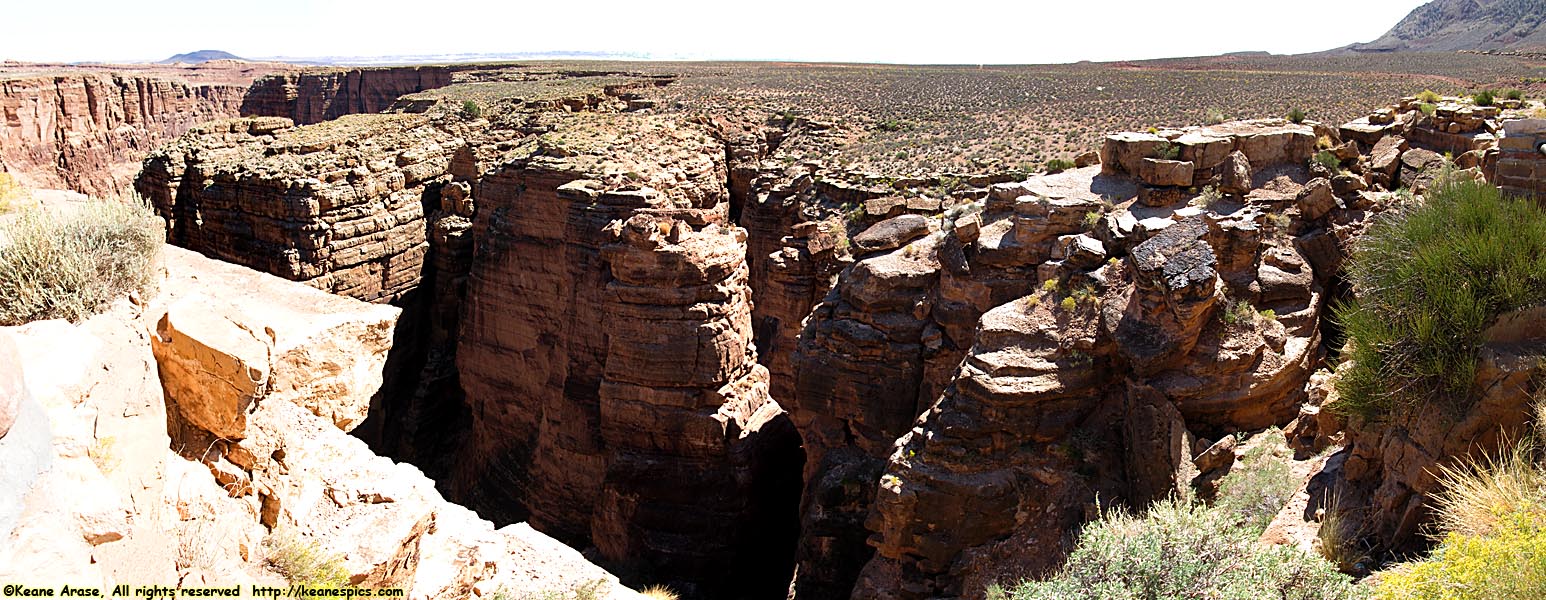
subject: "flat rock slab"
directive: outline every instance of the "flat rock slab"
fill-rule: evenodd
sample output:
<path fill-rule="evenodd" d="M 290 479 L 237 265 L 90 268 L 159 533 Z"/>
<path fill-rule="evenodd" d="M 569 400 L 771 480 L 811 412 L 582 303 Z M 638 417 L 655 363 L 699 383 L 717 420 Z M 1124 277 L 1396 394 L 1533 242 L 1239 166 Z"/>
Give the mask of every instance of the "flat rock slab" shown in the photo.
<path fill-rule="evenodd" d="M 164 250 L 167 277 L 163 290 L 159 335 L 153 340 L 170 400 L 195 414 L 217 404 L 228 409 L 271 399 L 289 400 L 332 422 L 343 431 L 351 430 L 366 418 L 371 397 L 381 388 L 383 369 L 400 309 L 343 297 L 168 245 Z M 210 389 L 191 375 L 195 365 L 231 385 Z M 193 420 L 202 427 L 229 437 L 240 437 L 239 431 L 214 431 L 208 421 Z M 220 289 L 219 299 L 199 298 L 202 289 Z"/>
<path fill-rule="evenodd" d="M 854 237 L 852 242 L 862 251 L 871 252 L 895 249 L 929 233 L 929 219 L 921 215 L 906 214 L 879 222 Z"/>

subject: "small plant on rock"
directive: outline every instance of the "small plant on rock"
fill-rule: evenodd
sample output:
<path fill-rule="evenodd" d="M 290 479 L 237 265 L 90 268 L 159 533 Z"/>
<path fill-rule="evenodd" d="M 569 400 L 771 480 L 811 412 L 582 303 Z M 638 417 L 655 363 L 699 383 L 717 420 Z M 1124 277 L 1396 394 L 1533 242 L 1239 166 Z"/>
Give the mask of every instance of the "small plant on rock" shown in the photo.
<path fill-rule="evenodd" d="M 463 116 L 469 119 L 476 119 L 482 116 L 482 107 L 475 101 L 471 100 L 467 100 L 462 103 L 461 111 Z"/>
<path fill-rule="evenodd" d="M 1153 155 L 1154 158 L 1162 160 L 1176 160 L 1179 156 L 1181 147 L 1168 141 L 1165 141 L 1156 146 Z"/>
<path fill-rule="evenodd" d="M 1221 313 L 1220 317 L 1223 322 L 1228 325 L 1234 325 L 1239 324 L 1248 326 L 1254 324 L 1254 319 L 1258 314 L 1254 307 L 1247 301 L 1241 300 L 1230 305 Z"/>
<path fill-rule="evenodd" d="M 1056 173 L 1075 168 L 1075 164 L 1071 161 L 1058 158 L 1047 161 L 1046 166 L 1046 171 L 1049 173 Z"/>
<path fill-rule="evenodd" d="M 1300 108 L 1296 107 L 1287 112 L 1286 118 L 1291 122 L 1297 124 L 1301 124 L 1307 119 L 1308 115 L 1305 111 Z"/>
<path fill-rule="evenodd" d="M 269 536 L 265 541 L 265 562 L 276 572 L 285 577 L 289 583 L 310 588 L 338 589 L 347 586 L 350 574 L 343 564 L 342 557 L 328 553 L 314 542 L 303 538 L 294 530 L 282 529 Z"/>
<path fill-rule="evenodd" d="M 1429 104 L 1437 104 L 1442 100 L 1441 96 L 1437 93 L 1431 90 L 1425 90 L 1416 95 L 1418 102 Z"/>
<path fill-rule="evenodd" d="M 1524 99 L 1524 93 L 1522 90 L 1515 88 L 1504 91 L 1504 97 L 1510 100 L 1520 101 Z"/>
<path fill-rule="evenodd" d="M 1495 96 L 1493 92 L 1489 90 L 1482 90 L 1472 96 L 1473 103 L 1477 106 L 1489 107 L 1494 105 L 1495 101 Z"/>
<path fill-rule="evenodd" d="M 1198 196 L 1190 202 L 1194 206 L 1211 209 L 1224 198 L 1218 191 L 1215 186 L 1209 185 L 1203 188 Z"/>
<path fill-rule="evenodd" d="M 1437 105 L 1432 103 L 1422 103 L 1417 106 L 1419 110 L 1425 117 L 1433 117 L 1436 113 Z"/>
<path fill-rule="evenodd" d="M 1340 170 L 1341 166 L 1341 160 L 1332 152 L 1328 150 L 1323 150 L 1316 153 L 1312 159 L 1312 163 L 1326 168 L 1334 173 Z"/>
<path fill-rule="evenodd" d="M 1094 230 L 1099 224 L 1104 215 L 1103 213 L 1096 211 L 1091 211 L 1086 213 L 1085 214 L 1082 223 L 1086 231 Z"/>

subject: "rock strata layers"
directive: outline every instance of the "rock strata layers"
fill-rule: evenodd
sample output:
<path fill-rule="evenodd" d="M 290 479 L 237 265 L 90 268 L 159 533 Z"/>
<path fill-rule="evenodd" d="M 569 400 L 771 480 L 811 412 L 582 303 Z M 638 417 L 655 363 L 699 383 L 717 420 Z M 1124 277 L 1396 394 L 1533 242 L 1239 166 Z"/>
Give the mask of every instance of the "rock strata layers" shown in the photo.
<path fill-rule="evenodd" d="M 167 222 L 169 242 L 219 258 L 328 291 L 370 301 L 393 300 L 419 285 L 427 246 L 424 204 L 448 177 L 452 157 L 461 143 L 418 115 L 354 115 L 321 125 L 297 127 L 284 118 L 251 118 L 212 122 L 150 156 L 136 186 Z"/>
<path fill-rule="evenodd" d="M 196 85 L 170 78 L 110 73 L 43 76 L 0 76 L 0 169 L 9 171 L 28 187 L 67 189 L 99 197 L 116 196 L 133 183 L 141 159 L 157 145 L 173 139 L 204 121 L 237 116 L 246 86 L 219 84 Z"/>

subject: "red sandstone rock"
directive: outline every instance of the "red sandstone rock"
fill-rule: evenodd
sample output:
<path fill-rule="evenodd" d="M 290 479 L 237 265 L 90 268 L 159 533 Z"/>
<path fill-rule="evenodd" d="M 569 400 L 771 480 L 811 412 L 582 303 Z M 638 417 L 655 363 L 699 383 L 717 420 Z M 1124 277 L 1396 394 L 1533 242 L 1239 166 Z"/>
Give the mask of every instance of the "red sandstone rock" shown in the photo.
<path fill-rule="evenodd" d="M 294 128 L 286 118 L 237 119 L 206 124 L 150 156 L 136 186 L 168 223 L 169 242 L 328 291 L 373 302 L 395 299 L 418 285 L 427 246 L 423 206 L 426 189 L 448 178 L 452 157 L 463 143 L 415 115 L 355 115 L 320 125 Z"/>
<path fill-rule="evenodd" d="M 75 73 L 55 76 L 0 76 L 0 163 L 29 187 L 68 189 L 100 197 L 114 196 L 130 186 L 145 152 L 205 121 L 236 116 L 246 88 L 241 85 L 219 84 L 193 85 L 177 79 L 113 73 Z"/>

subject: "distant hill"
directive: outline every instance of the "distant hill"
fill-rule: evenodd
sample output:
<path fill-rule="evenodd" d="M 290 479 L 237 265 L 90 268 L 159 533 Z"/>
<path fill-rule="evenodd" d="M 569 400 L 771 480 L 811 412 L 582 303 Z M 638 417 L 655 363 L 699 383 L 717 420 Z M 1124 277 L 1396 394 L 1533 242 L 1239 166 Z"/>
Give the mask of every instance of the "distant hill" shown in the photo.
<path fill-rule="evenodd" d="M 246 60 L 242 58 L 224 51 L 214 50 L 202 50 L 198 51 L 175 55 L 159 62 L 158 64 L 171 64 L 175 63 L 198 64 L 216 60 L 236 60 L 241 61 Z"/>
<path fill-rule="evenodd" d="M 1538 51 L 1546 49 L 1546 29 L 1540 26 L 1546 19 L 1546 0 L 1435 0 L 1414 10 L 1383 36 L 1372 42 L 1348 46 L 1340 51 L 1359 53 L 1382 52 L 1448 52 L 1466 50 Z"/>

